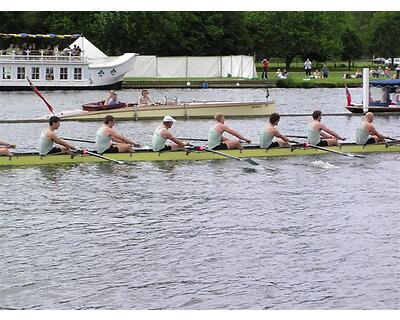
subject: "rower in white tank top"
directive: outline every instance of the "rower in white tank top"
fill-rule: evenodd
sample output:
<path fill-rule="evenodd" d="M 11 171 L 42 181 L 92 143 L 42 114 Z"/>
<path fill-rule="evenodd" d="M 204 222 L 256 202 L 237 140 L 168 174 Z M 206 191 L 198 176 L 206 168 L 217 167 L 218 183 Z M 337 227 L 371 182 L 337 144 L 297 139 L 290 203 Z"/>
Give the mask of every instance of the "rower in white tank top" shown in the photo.
<path fill-rule="evenodd" d="M 356 132 L 356 143 L 359 145 L 364 145 L 368 144 L 381 143 L 385 141 L 388 137 L 378 132 L 373 125 L 374 116 L 372 112 L 367 112 L 359 127 Z"/>

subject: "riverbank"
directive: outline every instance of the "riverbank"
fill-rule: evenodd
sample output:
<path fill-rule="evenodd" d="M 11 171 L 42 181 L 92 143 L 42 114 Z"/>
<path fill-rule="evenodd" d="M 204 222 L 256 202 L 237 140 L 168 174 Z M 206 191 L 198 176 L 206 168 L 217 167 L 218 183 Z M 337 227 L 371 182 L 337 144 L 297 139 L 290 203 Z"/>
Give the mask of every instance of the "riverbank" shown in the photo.
<path fill-rule="evenodd" d="M 338 71 L 329 73 L 328 78 L 322 79 L 308 79 L 303 72 L 291 72 L 288 79 L 279 79 L 271 72 L 268 80 L 261 80 L 261 73 L 258 79 L 224 78 L 125 78 L 122 84 L 123 88 L 141 89 L 142 88 L 217 88 L 273 88 L 277 87 L 282 88 L 338 88 L 347 86 L 350 87 L 362 87 L 362 79 L 357 79 L 353 78 L 347 79 L 343 78 L 344 72 Z"/>

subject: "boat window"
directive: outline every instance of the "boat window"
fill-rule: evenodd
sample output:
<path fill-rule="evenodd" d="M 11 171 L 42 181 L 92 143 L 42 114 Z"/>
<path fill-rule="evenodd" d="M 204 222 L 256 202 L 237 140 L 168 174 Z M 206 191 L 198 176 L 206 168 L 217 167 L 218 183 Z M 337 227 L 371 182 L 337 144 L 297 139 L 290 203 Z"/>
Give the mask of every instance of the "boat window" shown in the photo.
<path fill-rule="evenodd" d="M 52 67 L 47 67 L 46 70 L 46 80 L 54 80 L 54 68 Z"/>
<path fill-rule="evenodd" d="M 383 87 L 370 87 L 370 105 L 378 105 L 387 103 L 387 92 L 385 88 Z"/>
<path fill-rule="evenodd" d="M 7 80 L 11 79 L 11 66 L 4 66 L 3 69 L 3 74 L 2 78 L 6 80 Z"/>
<path fill-rule="evenodd" d="M 68 80 L 68 68 L 64 67 L 61 67 L 60 70 L 60 80 Z"/>
<path fill-rule="evenodd" d="M 39 78 L 40 80 L 40 68 L 38 67 L 32 67 L 31 71 L 32 71 L 31 75 L 32 79 L 38 80 Z"/>
<path fill-rule="evenodd" d="M 18 67 L 17 70 L 17 79 L 22 80 L 20 79 L 25 80 L 26 75 L 25 71 L 25 67 Z"/>
<path fill-rule="evenodd" d="M 82 80 L 82 68 L 74 68 L 74 80 Z"/>

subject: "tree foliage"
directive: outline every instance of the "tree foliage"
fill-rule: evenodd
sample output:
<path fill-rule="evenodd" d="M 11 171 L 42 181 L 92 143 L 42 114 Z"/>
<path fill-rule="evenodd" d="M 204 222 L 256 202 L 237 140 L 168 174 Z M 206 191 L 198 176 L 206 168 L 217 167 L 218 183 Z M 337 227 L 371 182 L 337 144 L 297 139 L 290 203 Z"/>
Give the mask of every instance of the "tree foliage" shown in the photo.
<path fill-rule="evenodd" d="M 328 59 L 343 58 L 349 61 L 358 58 L 365 52 L 378 54 L 392 57 L 399 54 L 399 46 L 395 45 L 394 35 L 399 34 L 399 12 L 393 12 L 271 12 L 150 12 L 71 12 L 0 12 L 0 29 L 4 33 L 82 33 L 92 42 L 108 55 L 116 55 L 126 52 L 164 56 L 195 55 L 229 55 L 244 54 L 255 55 L 258 60 L 266 56 L 283 59 L 288 69 L 295 57 L 308 58 L 321 62 Z M 10 43 L 10 39 L 0 39 L 2 48 Z"/>
<path fill-rule="evenodd" d="M 398 43 L 398 36 L 400 33 L 400 12 L 378 12 L 373 15 L 373 26 L 371 34 L 370 45 L 371 51 L 380 56 L 386 57 L 390 57 L 392 60 L 392 68 L 393 66 L 394 58 L 400 56 L 400 46 Z"/>

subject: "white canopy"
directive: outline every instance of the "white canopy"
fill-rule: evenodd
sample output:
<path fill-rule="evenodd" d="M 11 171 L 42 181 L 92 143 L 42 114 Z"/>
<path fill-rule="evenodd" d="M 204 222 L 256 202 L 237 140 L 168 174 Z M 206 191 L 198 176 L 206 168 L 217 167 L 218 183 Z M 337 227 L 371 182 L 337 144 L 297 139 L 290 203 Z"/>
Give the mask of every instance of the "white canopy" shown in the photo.
<path fill-rule="evenodd" d="M 107 58 L 107 55 L 105 54 L 88 40 L 85 37 L 81 36 L 72 43 L 72 44 L 68 47 L 72 49 L 75 45 L 79 46 L 83 52 L 83 56 L 88 58 L 92 60 L 103 59 Z"/>
<path fill-rule="evenodd" d="M 184 78 L 185 77 L 225 77 L 256 78 L 257 74 L 254 62 L 254 57 L 242 55 L 230 56 L 203 56 L 191 57 L 187 56 L 179 57 L 171 57 L 141 56 L 139 55 L 133 69 L 127 73 L 127 77 L 178 77 Z"/>

